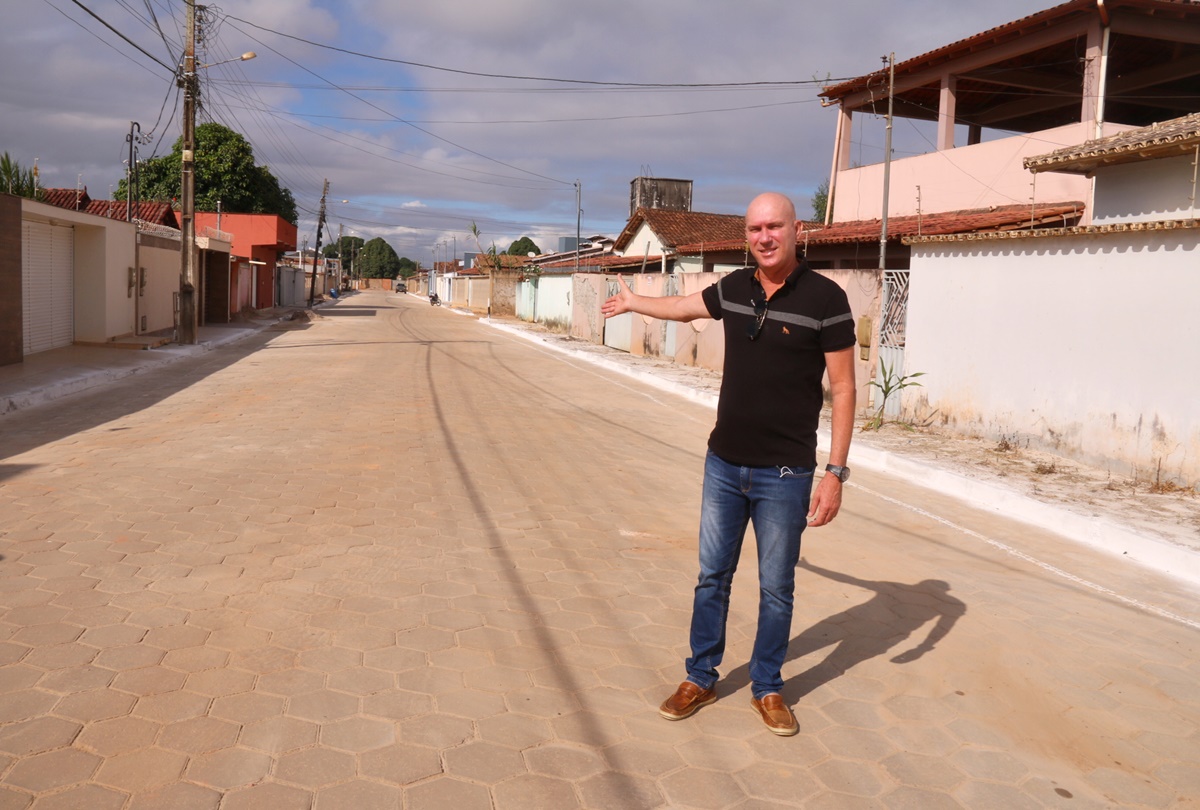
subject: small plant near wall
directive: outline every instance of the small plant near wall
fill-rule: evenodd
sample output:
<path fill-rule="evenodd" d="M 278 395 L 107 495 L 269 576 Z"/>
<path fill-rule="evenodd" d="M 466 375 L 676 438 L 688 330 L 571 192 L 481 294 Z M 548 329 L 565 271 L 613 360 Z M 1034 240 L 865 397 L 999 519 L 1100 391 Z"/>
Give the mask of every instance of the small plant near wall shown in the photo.
<path fill-rule="evenodd" d="M 881 374 L 879 378 L 870 380 L 868 384 L 878 389 L 881 395 L 881 400 L 876 414 L 863 426 L 863 430 L 878 430 L 884 423 L 884 413 L 889 398 L 904 388 L 921 385 L 915 378 L 924 376 L 925 372 L 915 372 L 911 374 L 900 374 L 894 366 L 890 367 L 886 362 L 881 361 Z"/>

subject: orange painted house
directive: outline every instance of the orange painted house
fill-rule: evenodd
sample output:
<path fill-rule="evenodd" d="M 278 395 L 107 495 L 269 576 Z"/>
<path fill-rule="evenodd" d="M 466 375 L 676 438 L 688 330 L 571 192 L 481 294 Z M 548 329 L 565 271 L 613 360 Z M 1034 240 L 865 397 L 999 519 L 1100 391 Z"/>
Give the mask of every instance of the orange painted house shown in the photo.
<path fill-rule="evenodd" d="M 204 302 L 205 322 L 228 322 L 235 315 L 245 309 L 262 309 L 276 306 L 277 299 L 276 261 L 280 252 L 296 250 L 297 227 L 276 215 L 221 213 L 218 229 L 218 215 L 213 212 L 197 212 L 195 216 L 196 234 L 202 234 L 207 227 L 233 236 L 229 272 L 214 267 L 207 268 L 204 281 Z"/>

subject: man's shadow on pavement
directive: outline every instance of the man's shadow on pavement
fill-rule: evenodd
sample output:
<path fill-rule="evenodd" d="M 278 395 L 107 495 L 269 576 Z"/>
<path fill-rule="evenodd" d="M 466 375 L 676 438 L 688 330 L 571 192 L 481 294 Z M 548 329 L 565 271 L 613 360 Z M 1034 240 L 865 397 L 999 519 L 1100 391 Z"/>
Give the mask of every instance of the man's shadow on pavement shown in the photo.
<path fill-rule="evenodd" d="M 839 677 L 858 664 L 885 653 L 907 639 L 928 622 L 935 621 L 923 642 L 890 658 L 895 664 L 906 664 L 917 660 L 949 633 L 956 622 L 966 611 L 965 603 L 949 594 L 950 586 L 945 581 L 929 579 L 911 585 L 897 582 L 864 580 L 850 575 L 819 567 L 801 558 L 799 567 L 838 582 L 859 587 L 875 593 L 869 600 L 822 620 L 791 640 L 786 660 L 795 660 L 832 645 L 837 645 L 824 659 L 788 681 L 785 690 L 787 701 L 791 703 Z M 735 690 L 749 684 L 749 663 L 731 671 L 725 679 L 727 686 Z"/>

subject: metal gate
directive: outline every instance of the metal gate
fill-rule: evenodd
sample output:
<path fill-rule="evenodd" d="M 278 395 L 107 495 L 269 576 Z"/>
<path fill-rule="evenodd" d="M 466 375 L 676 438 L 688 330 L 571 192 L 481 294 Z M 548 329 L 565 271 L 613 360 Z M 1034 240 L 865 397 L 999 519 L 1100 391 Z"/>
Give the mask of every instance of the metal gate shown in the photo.
<path fill-rule="evenodd" d="M 880 330 L 879 366 L 877 379 L 881 382 L 887 381 L 898 382 L 904 375 L 904 356 L 909 288 L 909 270 L 885 270 L 883 275 L 882 306 Z M 901 414 L 901 397 L 899 393 L 893 393 L 884 404 L 884 416 L 898 419 Z"/>

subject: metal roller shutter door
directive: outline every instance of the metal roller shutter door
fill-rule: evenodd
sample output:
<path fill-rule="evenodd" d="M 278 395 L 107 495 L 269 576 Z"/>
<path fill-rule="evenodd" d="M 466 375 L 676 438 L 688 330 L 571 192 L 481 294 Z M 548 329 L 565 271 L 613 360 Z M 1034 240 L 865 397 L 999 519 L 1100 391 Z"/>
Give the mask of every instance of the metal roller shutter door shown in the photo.
<path fill-rule="evenodd" d="M 69 345 L 73 342 L 73 255 L 74 235 L 72 227 L 50 225 L 45 223 L 23 222 L 23 248 L 22 264 L 23 280 L 24 355 Z"/>

